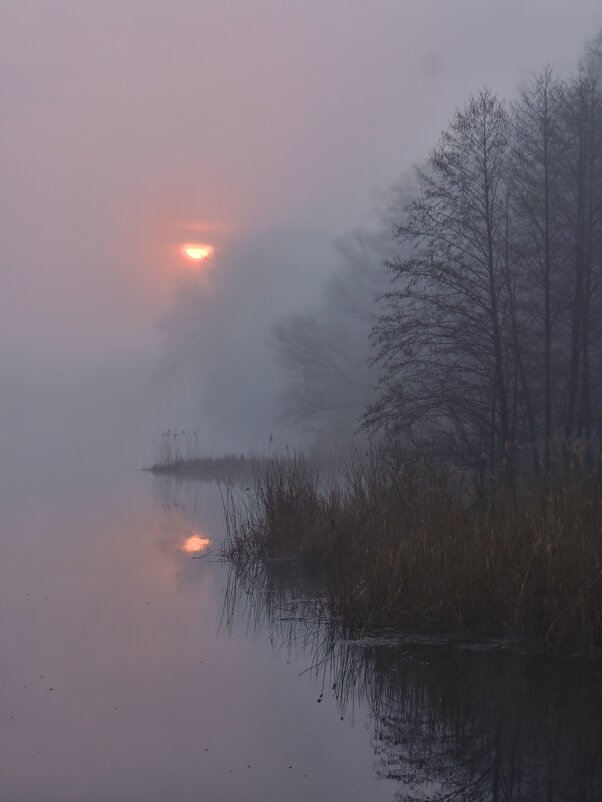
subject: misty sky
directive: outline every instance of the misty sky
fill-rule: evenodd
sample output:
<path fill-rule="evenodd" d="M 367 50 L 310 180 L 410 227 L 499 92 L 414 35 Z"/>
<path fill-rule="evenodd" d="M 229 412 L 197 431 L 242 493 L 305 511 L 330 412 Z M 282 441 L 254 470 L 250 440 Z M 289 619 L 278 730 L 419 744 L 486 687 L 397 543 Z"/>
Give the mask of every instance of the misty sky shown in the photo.
<path fill-rule="evenodd" d="M 262 346 L 270 319 L 312 300 L 330 265 L 330 243 L 340 234 L 365 222 L 381 191 L 432 146 L 456 106 L 485 83 L 506 97 L 546 61 L 565 72 L 575 65 L 586 39 L 602 27 L 600 0 L 228 0 L 3 0 L 0 8 L 1 152 L 1 236 L 0 351 L 7 387 L 0 408 L 1 425 L 11 427 L 36 396 L 60 414 L 66 392 L 75 410 L 79 385 L 88 415 L 109 384 L 126 376 L 145 382 L 163 336 L 156 324 L 171 309 L 176 286 L 190 269 L 178 248 L 183 242 L 199 238 L 216 246 L 215 264 L 205 282 L 203 338 L 225 341 L 224 350 L 208 352 L 209 363 L 222 354 L 225 377 L 240 335 L 248 348 Z M 141 398 L 113 393 L 113 404 L 133 410 Z M 224 378 L 223 393 L 236 393 Z"/>

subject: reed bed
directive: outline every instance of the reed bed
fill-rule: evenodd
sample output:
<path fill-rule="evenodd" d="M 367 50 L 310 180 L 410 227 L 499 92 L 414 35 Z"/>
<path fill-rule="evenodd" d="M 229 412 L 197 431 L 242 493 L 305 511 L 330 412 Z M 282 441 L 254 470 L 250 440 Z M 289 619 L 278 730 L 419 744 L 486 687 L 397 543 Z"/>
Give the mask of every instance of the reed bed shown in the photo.
<path fill-rule="evenodd" d="M 355 626 L 390 627 L 427 633 L 493 636 L 533 642 L 555 649 L 591 650 L 602 646 L 602 497 L 596 485 L 575 479 L 550 488 L 498 493 L 485 503 L 478 503 L 463 493 L 457 482 L 421 463 L 392 466 L 378 455 L 355 460 L 336 480 L 322 481 L 316 468 L 305 459 L 273 460 L 261 466 L 245 493 L 229 496 L 226 502 L 228 536 L 224 554 L 241 574 L 248 576 L 260 566 L 269 571 L 272 564 L 291 560 L 314 585 L 318 577 L 332 615 Z"/>
<path fill-rule="evenodd" d="M 197 431 L 177 431 L 167 430 L 156 439 L 154 463 L 147 469 L 154 474 L 188 478 L 211 479 L 227 482 L 238 478 L 250 476 L 268 458 L 262 455 L 248 454 L 227 454 L 211 455 L 204 448 L 202 440 Z"/>

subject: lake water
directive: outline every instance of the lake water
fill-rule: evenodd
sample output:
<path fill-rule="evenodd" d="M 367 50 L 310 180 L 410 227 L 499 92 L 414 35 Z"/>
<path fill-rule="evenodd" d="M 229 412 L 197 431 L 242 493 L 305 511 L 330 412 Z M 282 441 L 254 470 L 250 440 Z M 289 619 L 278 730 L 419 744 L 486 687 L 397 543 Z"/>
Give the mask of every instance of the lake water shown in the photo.
<path fill-rule="evenodd" d="M 320 627 L 303 624 L 287 613 L 287 589 L 272 588 L 273 596 L 248 601 L 240 588 L 238 604 L 224 608 L 229 569 L 213 558 L 225 533 L 221 497 L 216 483 L 173 484 L 133 470 L 53 470 L 4 472 L 0 486 L 1 543 L 0 568 L 0 802 L 130 802 L 358 800 L 433 799 L 452 792 L 456 799 L 602 800 L 602 673 L 596 661 L 399 641 L 391 637 L 329 643 Z"/>
<path fill-rule="evenodd" d="M 285 655 L 270 642 L 270 632 L 247 632 L 246 625 L 225 632 L 222 619 L 227 570 L 209 559 L 195 559 L 181 548 L 189 537 L 202 533 L 217 551 L 224 530 L 220 494 L 216 484 L 202 484 L 173 504 L 150 474 L 132 471 L 67 471 L 59 475 L 5 474 L 0 489 L 2 532 L 0 567 L 0 799 L 4 802 L 126 802 L 184 802 L 188 800 L 391 800 L 395 784 L 375 778 L 369 732 L 361 715 L 341 722 L 335 701 L 326 695 L 318 705 L 320 691 L 307 675 L 298 676 L 308 665 L 309 655 Z"/>

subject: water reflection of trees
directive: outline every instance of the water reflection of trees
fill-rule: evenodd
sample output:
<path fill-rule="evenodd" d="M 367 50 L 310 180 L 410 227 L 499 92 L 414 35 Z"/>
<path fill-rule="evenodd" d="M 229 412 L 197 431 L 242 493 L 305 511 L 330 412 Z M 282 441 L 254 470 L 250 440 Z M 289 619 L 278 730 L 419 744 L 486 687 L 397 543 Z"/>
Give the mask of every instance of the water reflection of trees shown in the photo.
<path fill-rule="evenodd" d="M 381 647 L 355 647 L 354 661 L 346 660 L 347 671 L 341 681 L 355 686 L 368 700 L 375 719 L 374 739 L 378 773 L 401 780 L 400 799 L 418 799 L 420 789 L 426 799 L 429 786 L 448 798 L 471 800 L 602 800 L 601 729 L 600 666 L 591 662 L 551 659 L 543 655 L 415 645 L 396 649 Z"/>
<path fill-rule="evenodd" d="M 243 617 L 254 627 L 268 627 L 273 641 L 289 649 L 301 650 L 312 655 L 310 673 L 336 697 L 342 717 L 362 704 L 369 708 L 377 774 L 398 781 L 397 800 L 437 800 L 535 802 L 599 802 L 602 798 L 602 662 L 594 660 L 553 657 L 539 653 L 510 651 L 501 647 L 421 642 L 390 636 L 362 636 L 344 631 L 327 616 L 317 588 L 309 589 L 291 563 L 274 563 L 266 568 L 250 564 L 241 575 L 231 572 L 226 601 L 227 620 Z"/>

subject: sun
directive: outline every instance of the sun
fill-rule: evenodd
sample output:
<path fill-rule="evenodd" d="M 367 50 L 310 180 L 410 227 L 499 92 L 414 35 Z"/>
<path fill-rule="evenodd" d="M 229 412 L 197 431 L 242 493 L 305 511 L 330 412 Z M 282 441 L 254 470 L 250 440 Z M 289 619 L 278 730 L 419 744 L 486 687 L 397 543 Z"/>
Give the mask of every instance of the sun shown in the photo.
<path fill-rule="evenodd" d="M 194 262 L 203 262 L 208 260 L 214 255 L 214 248 L 210 245 L 202 243 L 189 243 L 182 246 L 182 250 L 185 256 L 190 260 Z"/>

